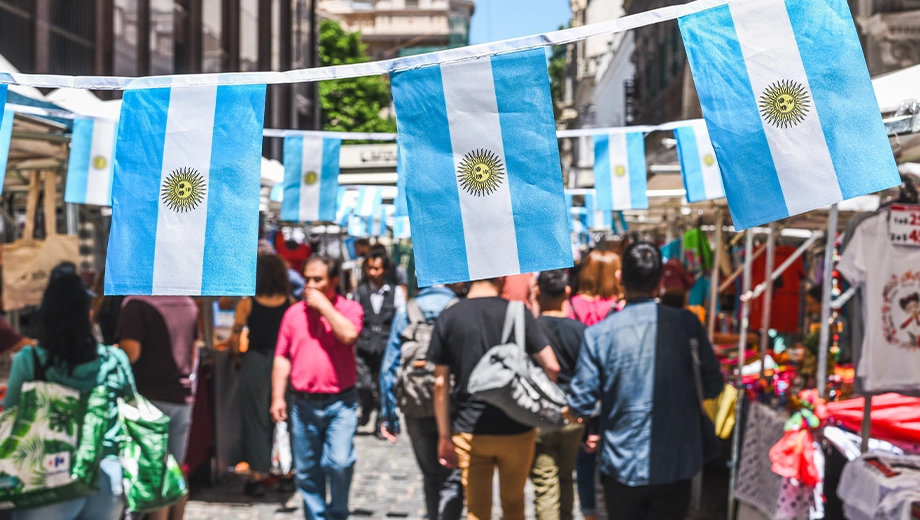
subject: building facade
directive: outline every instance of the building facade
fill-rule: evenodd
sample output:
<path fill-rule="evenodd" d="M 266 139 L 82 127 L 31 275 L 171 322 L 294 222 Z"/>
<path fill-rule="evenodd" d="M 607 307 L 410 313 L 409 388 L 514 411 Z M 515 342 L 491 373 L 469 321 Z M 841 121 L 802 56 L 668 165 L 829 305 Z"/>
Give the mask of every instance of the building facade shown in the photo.
<path fill-rule="evenodd" d="M 368 51 L 375 60 L 385 59 L 469 45 L 470 21 L 475 8 L 474 0 L 319 0 L 318 7 L 320 15 L 338 21 L 346 31 L 362 33 L 362 41 L 368 45 Z"/>

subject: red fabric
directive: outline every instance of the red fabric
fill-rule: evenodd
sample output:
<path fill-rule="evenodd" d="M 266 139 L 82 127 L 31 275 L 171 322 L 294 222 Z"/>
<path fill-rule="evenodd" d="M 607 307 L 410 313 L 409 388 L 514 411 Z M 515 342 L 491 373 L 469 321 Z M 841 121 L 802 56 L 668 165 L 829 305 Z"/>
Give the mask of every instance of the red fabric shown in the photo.
<path fill-rule="evenodd" d="M 694 278 L 684 267 L 678 259 L 672 258 L 667 261 L 663 267 L 660 285 L 660 294 L 663 294 L 670 290 L 678 290 L 682 292 L 687 292 L 692 288 L 695 282 Z"/>
<path fill-rule="evenodd" d="M 291 362 L 291 385 L 297 392 L 333 394 L 353 388 L 356 383 L 356 363 L 354 346 L 342 343 L 334 334 L 328 320 L 312 308 L 307 308 L 303 301 L 293 305 L 285 312 L 279 333 L 275 356 L 289 358 Z M 335 309 L 351 321 L 360 333 L 363 322 L 363 309 L 360 304 L 337 295 L 333 303 Z"/>
<path fill-rule="evenodd" d="M 898 441 L 912 443 L 920 443 L 920 398 L 907 397 L 892 393 L 872 397 L 872 401 L 871 422 L 872 420 L 871 437 L 887 441 Z M 828 403 L 827 408 L 832 420 L 840 423 L 852 431 L 860 431 L 864 408 L 864 398 L 860 397 L 843 401 Z"/>
<path fill-rule="evenodd" d="M 781 440 L 772 447 L 769 453 L 773 472 L 783 477 L 797 479 L 803 486 L 814 487 L 821 481 L 820 475 L 814 461 L 814 446 L 813 437 L 808 429 L 793 431 L 787 431 Z"/>
<path fill-rule="evenodd" d="M 212 391 L 211 387 L 212 381 L 205 364 L 203 363 L 198 366 L 197 376 L 199 383 L 196 390 L 196 396 L 192 412 L 192 420 L 190 428 L 186 459 L 182 469 L 186 475 L 192 473 L 211 458 L 214 452 L 214 433 L 212 407 Z"/>
<path fill-rule="evenodd" d="M 774 290 L 771 313 L 770 328 L 786 333 L 796 333 L 799 327 L 801 300 L 801 283 L 807 274 L 805 268 L 804 261 L 801 256 L 774 282 Z M 759 330 L 762 325 L 763 300 L 762 296 L 752 301 L 750 311 L 750 330 Z M 752 267 L 752 276 L 753 288 L 765 280 L 766 255 L 764 254 L 755 260 Z M 789 246 L 776 246 L 774 267 L 778 267 L 795 252 L 796 248 Z"/>
<path fill-rule="evenodd" d="M 290 268 L 302 274 L 305 262 L 312 255 L 312 250 L 310 246 L 305 244 L 298 244 L 295 249 L 288 248 L 287 243 L 284 238 L 283 233 L 279 231 L 275 235 L 275 248 L 279 256 L 286 260 Z"/>
<path fill-rule="evenodd" d="M 533 275 L 528 273 L 506 276 L 501 295 L 501 297 L 509 301 L 522 301 L 528 309 L 532 310 L 532 304 L 531 300 L 535 283 L 535 279 Z"/>

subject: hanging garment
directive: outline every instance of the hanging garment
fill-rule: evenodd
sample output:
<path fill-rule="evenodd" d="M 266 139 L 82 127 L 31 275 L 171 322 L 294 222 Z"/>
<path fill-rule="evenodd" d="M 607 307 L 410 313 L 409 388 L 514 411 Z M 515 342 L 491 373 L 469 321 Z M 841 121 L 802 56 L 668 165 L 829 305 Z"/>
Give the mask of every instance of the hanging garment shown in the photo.
<path fill-rule="evenodd" d="M 801 301 L 802 302 L 801 285 L 806 276 L 805 264 L 801 256 L 775 281 L 771 309 L 770 328 L 784 333 L 795 333 L 799 330 Z M 750 330 L 759 330 L 762 326 L 762 319 L 764 296 L 751 301 L 750 320 Z M 765 280 L 766 255 L 762 255 L 754 261 L 752 268 L 752 274 L 753 288 Z M 796 248 L 789 246 L 776 246 L 774 266 L 779 266 L 795 252 Z"/>
<path fill-rule="evenodd" d="M 855 232 L 837 268 L 852 284 L 861 286 L 865 302 L 864 311 L 865 333 L 862 352 L 856 374 L 863 379 L 863 388 L 868 391 L 887 390 L 911 390 L 920 388 L 920 325 L 920 248 L 892 245 L 888 236 L 888 213 L 884 212 L 866 220 Z"/>
<path fill-rule="evenodd" d="M 712 250 L 707 235 L 698 228 L 693 228 L 685 233 L 683 237 L 682 252 L 682 260 L 684 265 L 691 274 L 695 276 L 704 271 L 708 272 L 711 268 L 712 264 Z"/>

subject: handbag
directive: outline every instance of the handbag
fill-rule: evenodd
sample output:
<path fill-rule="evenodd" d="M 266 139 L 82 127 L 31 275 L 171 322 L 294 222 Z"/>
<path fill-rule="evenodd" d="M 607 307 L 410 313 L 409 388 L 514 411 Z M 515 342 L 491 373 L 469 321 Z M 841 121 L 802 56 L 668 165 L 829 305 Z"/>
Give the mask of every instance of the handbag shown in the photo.
<path fill-rule="evenodd" d="M 6 311 L 20 309 L 40 303 L 52 269 L 64 260 L 79 264 L 79 250 L 78 237 L 74 235 L 61 235 L 56 232 L 56 186 L 57 176 L 52 172 L 44 172 L 44 214 L 45 236 L 44 240 L 37 240 L 33 237 L 36 210 L 40 191 L 39 180 L 39 172 L 34 172 L 30 181 L 24 230 L 21 238 L 3 247 L 3 304 Z"/>
<path fill-rule="evenodd" d="M 522 424 L 547 430 L 559 430 L 567 424 L 561 412 L 566 404 L 566 394 L 548 378 L 543 370 L 534 364 L 525 350 L 525 309 L 523 302 L 513 301 L 508 304 L 500 345 L 492 347 L 478 362 L 471 373 L 467 390 L 476 397 L 506 413 L 510 418 Z M 515 343 L 508 343 L 513 329 Z"/>
<path fill-rule="evenodd" d="M 119 397 L 118 410 L 122 428 L 122 440 L 119 456 L 123 469 L 123 479 L 127 505 L 130 511 L 140 513 L 147 512 L 167 507 L 180 501 L 188 492 L 183 474 L 174 457 L 168 453 L 168 444 L 170 419 L 141 395 L 135 394 L 130 403 Z"/>
<path fill-rule="evenodd" d="M 43 368 L 32 346 L 35 371 L 34 380 L 23 384 L 18 405 L 0 413 L 0 509 L 31 508 L 87 496 L 97 492 L 104 437 L 107 425 L 108 394 L 106 387 L 101 385 L 88 392 L 82 393 L 66 386 L 46 381 Z"/>
<path fill-rule="evenodd" d="M 705 410 L 704 403 L 704 396 L 700 365 L 699 348 L 699 339 L 693 336 L 690 340 L 691 352 L 695 384 L 699 406 L 701 421 L 701 433 L 703 462 L 706 463 L 716 459 L 721 455 L 721 442 L 715 431 L 715 427 L 713 422 Z"/>

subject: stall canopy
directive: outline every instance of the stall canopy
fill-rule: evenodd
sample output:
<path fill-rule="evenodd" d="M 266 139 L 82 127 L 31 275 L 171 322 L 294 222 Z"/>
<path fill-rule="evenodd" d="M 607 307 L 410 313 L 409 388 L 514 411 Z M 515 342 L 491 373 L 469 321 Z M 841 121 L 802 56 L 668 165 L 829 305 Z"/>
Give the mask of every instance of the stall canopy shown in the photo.
<path fill-rule="evenodd" d="M 872 82 L 882 113 L 895 112 L 906 100 L 920 100 L 920 64 L 877 77 Z"/>

